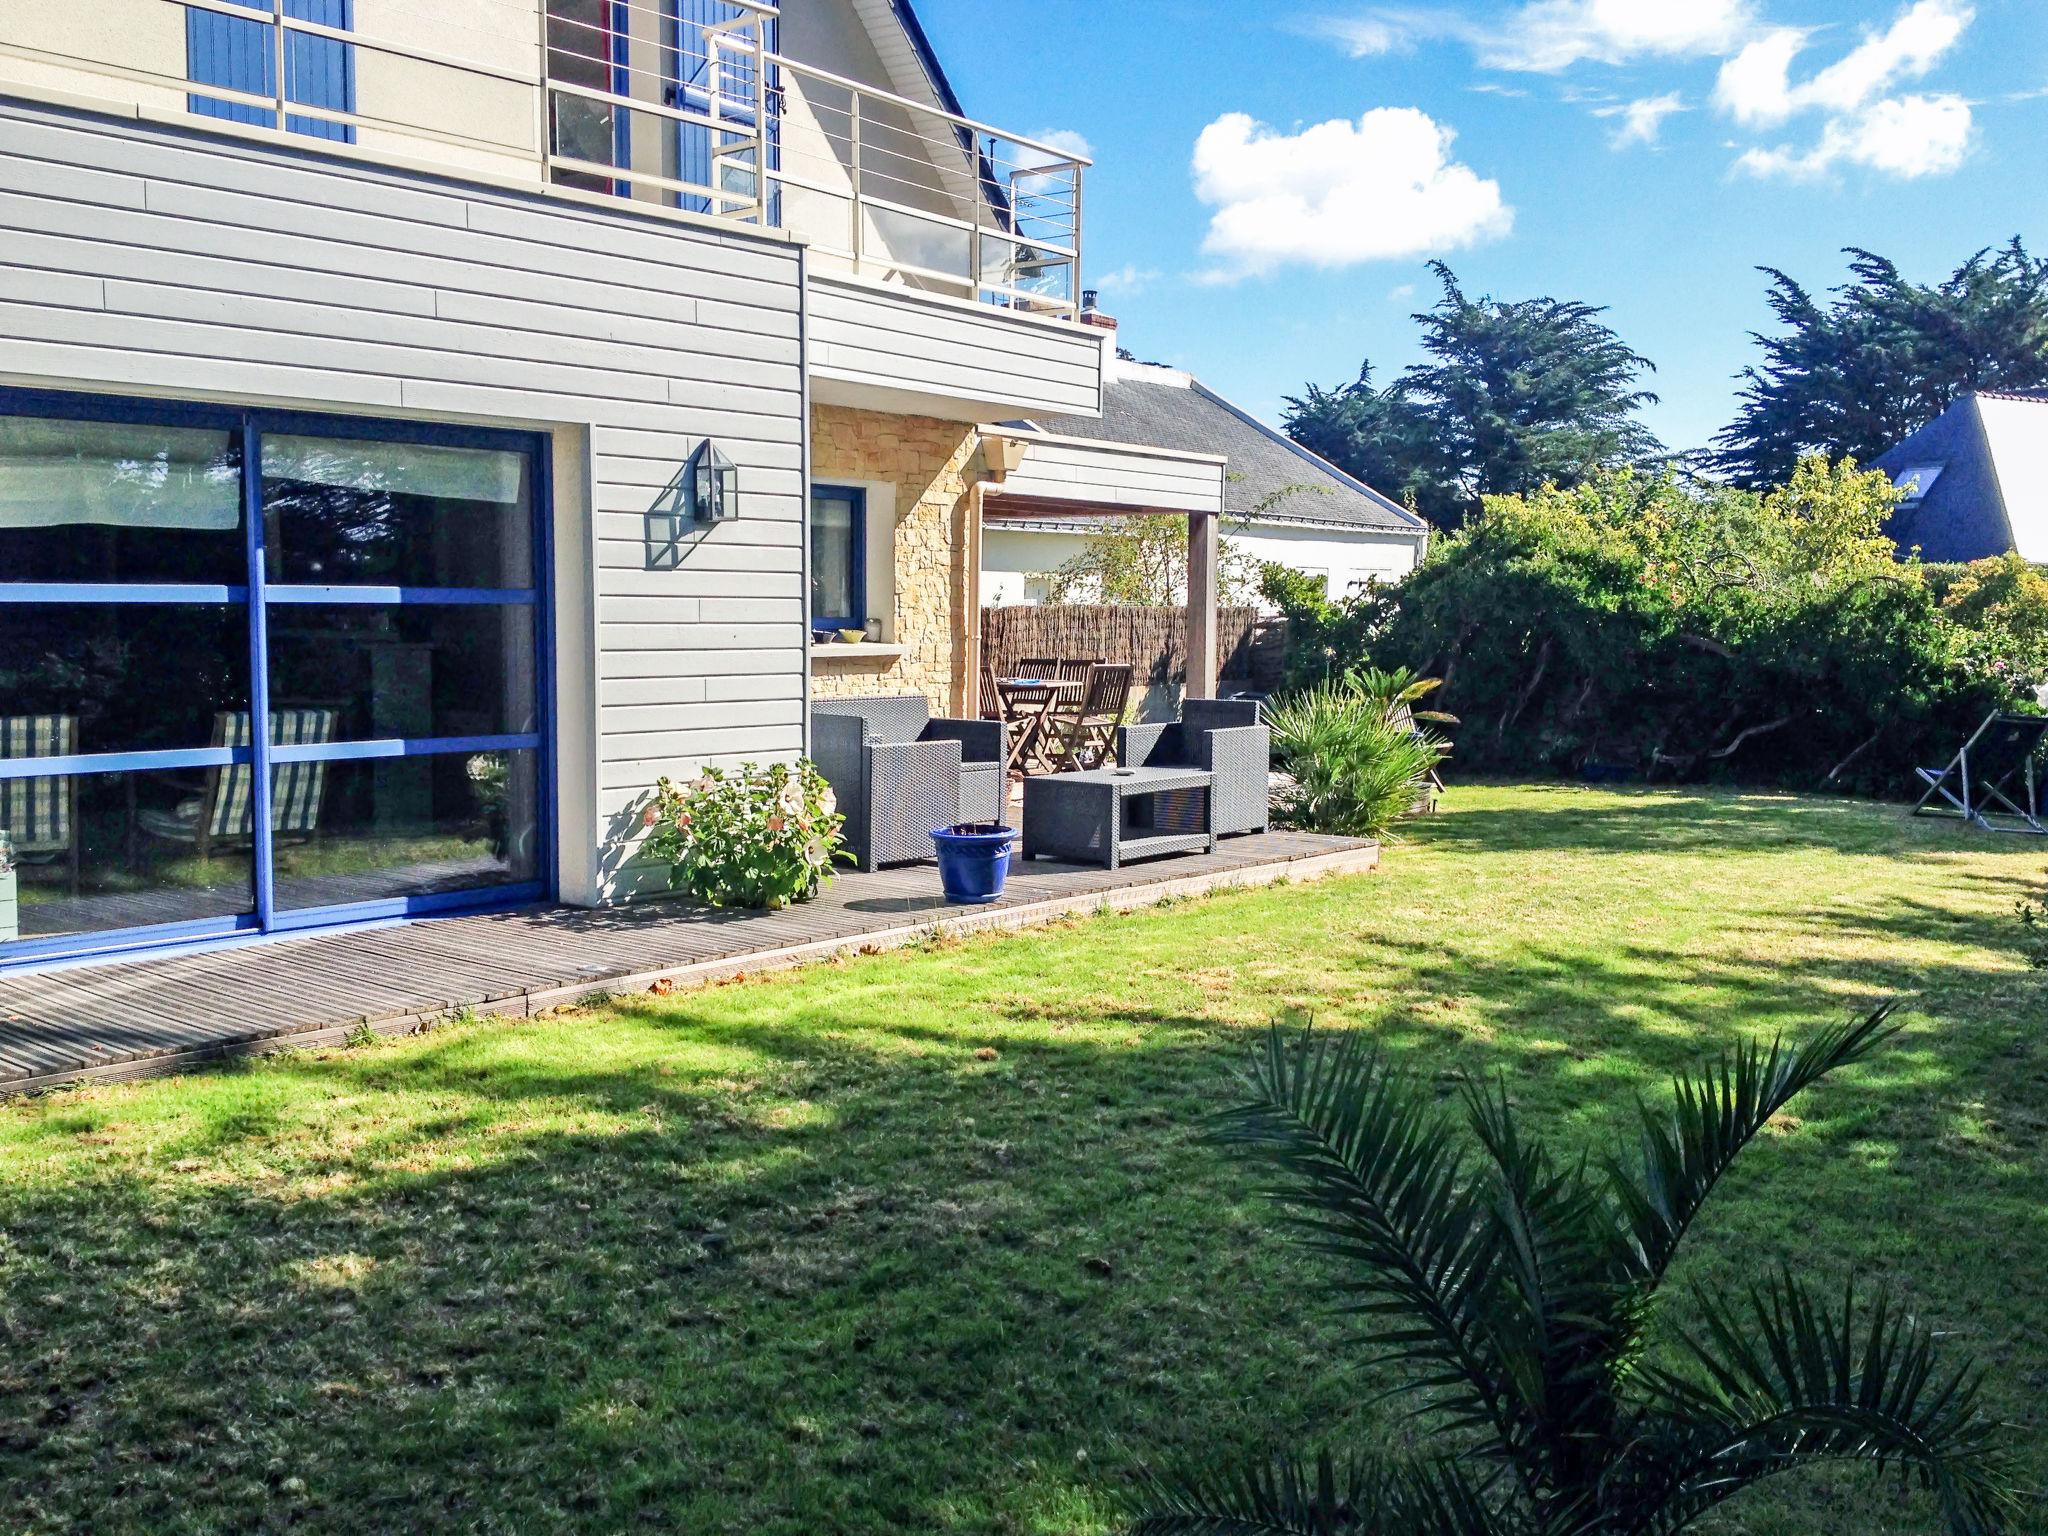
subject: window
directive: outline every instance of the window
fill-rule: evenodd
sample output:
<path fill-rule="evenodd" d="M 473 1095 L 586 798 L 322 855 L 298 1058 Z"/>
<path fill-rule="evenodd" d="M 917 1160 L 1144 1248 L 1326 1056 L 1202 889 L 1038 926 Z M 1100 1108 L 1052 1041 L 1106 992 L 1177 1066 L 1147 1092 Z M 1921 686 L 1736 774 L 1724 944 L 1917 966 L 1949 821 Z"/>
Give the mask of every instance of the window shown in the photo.
<path fill-rule="evenodd" d="M 0 964 L 236 932 L 260 932 L 546 895 L 545 470 L 541 444 L 527 434 L 0 390 L 0 826 L 16 862 L 0 917 Z"/>
<path fill-rule="evenodd" d="M 631 94 L 624 9 L 616 0 L 547 0 L 548 75 L 551 81 L 621 96 Z M 549 95 L 553 154 L 592 164 L 630 166 L 631 130 L 626 109 L 591 97 L 550 90 Z M 592 192 L 625 194 L 629 184 L 588 172 L 555 167 L 554 182 Z"/>
<path fill-rule="evenodd" d="M 1905 467 L 1893 479 L 1894 486 L 1902 492 L 1902 506 L 1916 506 L 1927 497 L 1945 469 L 1944 464 L 1923 464 Z"/>
<path fill-rule="evenodd" d="M 858 629 L 866 625 L 865 553 L 865 492 L 856 488 L 815 486 L 812 494 L 810 607 L 814 629 Z"/>
<path fill-rule="evenodd" d="M 186 7 L 188 78 L 196 84 L 219 86 L 253 95 L 274 97 L 277 90 L 277 44 L 270 0 L 229 0 L 263 14 L 247 20 L 215 10 Z M 354 48 L 347 43 L 287 27 L 282 41 L 286 100 L 338 112 L 355 111 Z M 343 31 L 353 30 L 353 0 L 284 0 L 285 17 Z M 276 127 L 275 112 L 249 104 L 192 94 L 186 103 L 193 114 L 266 127 Z M 340 142 L 355 143 L 354 127 L 320 118 L 288 114 L 286 124 L 290 132 Z"/>

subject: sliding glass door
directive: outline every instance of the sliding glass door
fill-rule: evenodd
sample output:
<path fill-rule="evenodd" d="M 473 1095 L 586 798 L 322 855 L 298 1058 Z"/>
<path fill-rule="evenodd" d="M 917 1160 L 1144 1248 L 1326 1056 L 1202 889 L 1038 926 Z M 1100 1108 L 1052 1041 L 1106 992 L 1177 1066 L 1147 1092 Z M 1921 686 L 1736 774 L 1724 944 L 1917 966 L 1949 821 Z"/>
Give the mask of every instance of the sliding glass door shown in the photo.
<path fill-rule="evenodd" d="M 0 964 L 182 939 L 268 931 L 538 897 L 547 892 L 545 506 L 547 461 L 526 434 L 0 393 L 0 837 Z"/>

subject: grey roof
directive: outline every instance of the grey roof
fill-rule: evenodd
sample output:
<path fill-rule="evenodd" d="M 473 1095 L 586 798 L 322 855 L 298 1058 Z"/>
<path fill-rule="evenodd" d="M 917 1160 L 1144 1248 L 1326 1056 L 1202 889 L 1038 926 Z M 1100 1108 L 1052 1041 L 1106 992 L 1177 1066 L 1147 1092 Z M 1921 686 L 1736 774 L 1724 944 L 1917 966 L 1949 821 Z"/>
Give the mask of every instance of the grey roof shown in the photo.
<path fill-rule="evenodd" d="M 1246 517 L 1266 499 L 1287 492 L 1258 514 L 1260 520 L 1425 535 L 1428 526 L 1417 516 L 1264 424 L 1198 382 L 1158 381 L 1111 376 L 1104 382 L 1104 412 L 1101 418 L 1038 418 L 1031 424 L 1053 435 L 1188 452 L 1222 454 L 1228 458 L 1225 501 L 1227 512 Z"/>
<path fill-rule="evenodd" d="M 1957 398 L 1943 414 L 1872 461 L 1872 466 L 1894 476 L 1914 466 L 1940 466 L 1941 473 L 1921 502 L 1900 507 L 1885 529 L 1904 553 L 1916 549 L 1929 562 L 1963 562 L 2002 555 L 2016 549 L 2014 531 L 2000 481 L 1994 448 L 1975 393 Z M 2002 392 L 1992 397 L 2037 402 L 2048 419 L 2048 392 Z"/>

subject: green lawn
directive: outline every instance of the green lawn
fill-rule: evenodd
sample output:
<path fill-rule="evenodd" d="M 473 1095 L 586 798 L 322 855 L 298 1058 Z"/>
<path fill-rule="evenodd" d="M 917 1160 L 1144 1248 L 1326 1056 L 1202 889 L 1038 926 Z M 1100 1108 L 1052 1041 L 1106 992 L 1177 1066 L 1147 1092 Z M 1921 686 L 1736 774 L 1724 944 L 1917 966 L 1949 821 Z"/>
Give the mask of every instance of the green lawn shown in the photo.
<path fill-rule="evenodd" d="M 1808 1100 L 1723 1188 L 1698 1232 L 1686 1278 L 1725 1279 L 1786 1256 L 1825 1275 L 1883 1274 L 1989 1365 L 2038 1483 L 2048 1477 L 2048 983 L 2019 960 L 2013 901 L 2048 868 L 2048 847 L 1905 820 L 1897 808 L 1770 796 L 1472 787 L 1391 851 L 1381 875 L 1223 897 L 514 1024 L 489 1023 L 156 1084 L 90 1089 L 0 1108 L 0 1530 L 88 1532 L 356 1531 L 789 1533 L 1098 1532 L 1135 1455 L 1223 1457 L 1266 1439 L 1376 1433 L 1336 1326 L 1296 1297 L 1303 1261 L 1276 1238 L 1244 1175 L 1194 1139 L 1202 1115 L 1227 1103 L 1253 1031 L 1282 1008 L 1374 1032 L 1431 1073 L 1507 1070 L 1521 1106 L 1574 1143 L 1614 1134 L 1629 1096 L 1728 1039 L 1829 1019 L 1899 991 L 1918 998 L 1910 1037 Z M 1769 1535 L 1930 1530 L 1926 1506 L 1851 1477 L 1783 1484 L 1728 1508 L 1717 1528 Z"/>

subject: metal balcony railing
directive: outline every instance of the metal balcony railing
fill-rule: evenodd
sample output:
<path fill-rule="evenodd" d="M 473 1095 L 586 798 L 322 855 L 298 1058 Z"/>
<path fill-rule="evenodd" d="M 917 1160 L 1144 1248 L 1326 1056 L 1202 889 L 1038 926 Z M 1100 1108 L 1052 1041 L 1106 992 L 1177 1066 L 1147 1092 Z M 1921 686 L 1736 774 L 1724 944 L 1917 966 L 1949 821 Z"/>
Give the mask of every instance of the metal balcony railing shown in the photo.
<path fill-rule="evenodd" d="M 776 50 L 778 10 L 769 0 L 472 0 L 385 10 L 379 33 L 343 26 L 352 9 L 340 0 L 152 0 L 165 27 L 63 25 L 68 7 L 17 9 L 0 28 L 0 93 L 10 81 L 111 98 L 149 114 L 236 123 L 238 132 L 347 143 L 368 157 L 536 182 L 552 189 L 631 199 L 635 206 L 789 230 L 826 260 L 862 276 L 1031 312 L 1072 317 L 1079 309 L 1084 157 L 786 57 Z M 184 32 L 183 71 L 165 68 L 170 34 Z"/>

